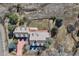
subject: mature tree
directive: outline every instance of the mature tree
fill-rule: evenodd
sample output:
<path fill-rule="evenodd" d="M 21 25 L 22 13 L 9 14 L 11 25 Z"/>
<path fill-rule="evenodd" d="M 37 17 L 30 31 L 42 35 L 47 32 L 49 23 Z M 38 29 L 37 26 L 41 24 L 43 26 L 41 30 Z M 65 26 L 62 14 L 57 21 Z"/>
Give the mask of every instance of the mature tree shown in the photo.
<path fill-rule="evenodd" d="M 17 26 L 13 25 L 9 24 L 8 26 L 9 34 L 8 32 L 9 38 L 12 38 L 13 36 L 13 32 L 16 27 Z"/>
<path fill-rule="evenodd" d="M 77 32 L 77 36 L 79 37 L 79 29 Z"/>
<path fill-rule="evenodd" d="M 16 25 L 16 24 L 18 21 L 18 17 L 15 13 L 11 13 L 6 16 L 10 19 L 9 22 L 10 24 L 15 25 Z"/>
<path fill-rule="evenodd" d="M 67 32 L 70 33 L 71 33 L 75 30 L 75 26 L 73 24 L 69 24 L 67 27 Z"/>
<path fill-rule="evenodd" d="M 56 19 L 55 26 L 58 28 L 62 26 L 63 22 L 63 20 L 61 19 Z"/>

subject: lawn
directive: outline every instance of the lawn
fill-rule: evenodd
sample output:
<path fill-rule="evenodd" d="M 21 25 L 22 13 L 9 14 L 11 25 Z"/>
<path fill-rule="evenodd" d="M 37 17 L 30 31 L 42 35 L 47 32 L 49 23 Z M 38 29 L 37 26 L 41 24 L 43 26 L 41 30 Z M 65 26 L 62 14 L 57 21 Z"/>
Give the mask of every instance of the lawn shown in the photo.
<path fill-rule="evenodd" d="M 48 20 L 46 19 L 42 20 L 36 20 L 30 21 L 32 22 L 28 25 L 31 27 L 37 27 L 39 29 L 48 29 Z"/>

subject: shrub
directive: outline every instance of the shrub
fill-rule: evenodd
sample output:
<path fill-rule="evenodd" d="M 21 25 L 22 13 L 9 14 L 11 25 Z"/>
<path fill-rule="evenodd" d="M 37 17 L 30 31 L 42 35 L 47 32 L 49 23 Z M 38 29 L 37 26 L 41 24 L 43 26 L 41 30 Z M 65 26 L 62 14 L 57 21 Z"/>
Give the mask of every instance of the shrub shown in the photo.
<path fill-rule="evenodd" d="M 54 15 L 51 19 L 53 20 L 53 23 L 56 19 L 56 18 Z"/>
<path fill-rule="evenodd" d="M 49 44 L 47 43 L 45 43 L 44 46 L 45 48 L 49 48 Z"/>
<path fill-rule="evenodd" d="M 47 42 L 50 46 L 52 42 L 53 41 L 49 38 L 47 38 Z"/>
<path fill-rule="evenodd" d="M 10 24 L 15 25 L 18 21 L 18 17 L 15 13 L 11 13 L 6 16 L 10 19 L 9 22 Z"/>
<path fill-rule="evenodd" d="M 52 44 L 52 40 L 49 38 L 47 38 L 47 40 L 44 45 L 45 48 L 50 48 L 48 47 Z"/>
<path fill-rule="evenodd" d="M 9 24 L 8 26 L 8 30 L 11 32 L 13 32 L 15 28 L 15 25 L 13 25 Z"/>
<path fill-rule="evenodd" d="M 56 28 L 52 28 L 51 33 L 51 37 L 55 37 L 57 35 L 58 31 L 58 29 Z"/>
<path fill-rule="evenodd" d="M 19 26 L 24 25 L 24 22 L 26 22 L 22 19 L 21 18 L 19 25 L 21 25 Z"/>

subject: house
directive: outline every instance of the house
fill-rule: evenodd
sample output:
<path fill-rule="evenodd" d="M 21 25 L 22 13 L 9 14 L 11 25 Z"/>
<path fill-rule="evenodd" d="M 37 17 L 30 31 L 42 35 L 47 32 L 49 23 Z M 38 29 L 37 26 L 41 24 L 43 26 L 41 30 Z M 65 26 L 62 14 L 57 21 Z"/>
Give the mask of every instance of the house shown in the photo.
<path fill-rule="evenodd" d="M 43 47 L 45 42 L 46 42 L 47 38 L 51 37 L 50 36 L 49 32 L 46 30 L 39 30 L 35 31 L 29 31 L 30 37 L 30 49 L 33 50 L 37 50 L 41 48 L 39 47 Z"/>
<path fill-rule="evenodd" d="M 13 33 L 14 33 L 14 35 L 16 39 L 20 39 L 20 40 L 24 39 L 25 42 L 26 40 L 29 44 L 31 50 L 36 50 L 37 48 L 37 50 L 41 48 L 39 47 L 43 47 L 45 42 L 46 42 L 47 38 L 51 37 L 50 36 L 49 32 L 47 31 L 49 30 L 39 30 L 38 28 L 34 27 L 28 27 L 20 26 L 16 28 Z"/>
<path fill-rule="evenodd" d="M 18 26 L 20 27 L 15 28 L 14 33 L 13 31 L 14 36 L 16 39 L 20 39 L 20 40 L 24 39 L 24 41 L 29 39 L 29 36 L 27 27 L 22 26 Z"/>

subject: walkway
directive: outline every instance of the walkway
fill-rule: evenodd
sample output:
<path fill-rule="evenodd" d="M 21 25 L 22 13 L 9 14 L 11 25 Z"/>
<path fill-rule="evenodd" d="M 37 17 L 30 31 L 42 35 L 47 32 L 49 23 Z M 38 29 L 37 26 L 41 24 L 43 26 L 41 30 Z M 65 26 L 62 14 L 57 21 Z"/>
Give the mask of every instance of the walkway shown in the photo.
<path fill-rule="evenodd" d="M 22 41 L 18 40 L 17 49 L 17 54 L 15 55 L 20 56 L 22 56 L 23 50 L 23 48 L 26 42 L 23 40 Z"/>

